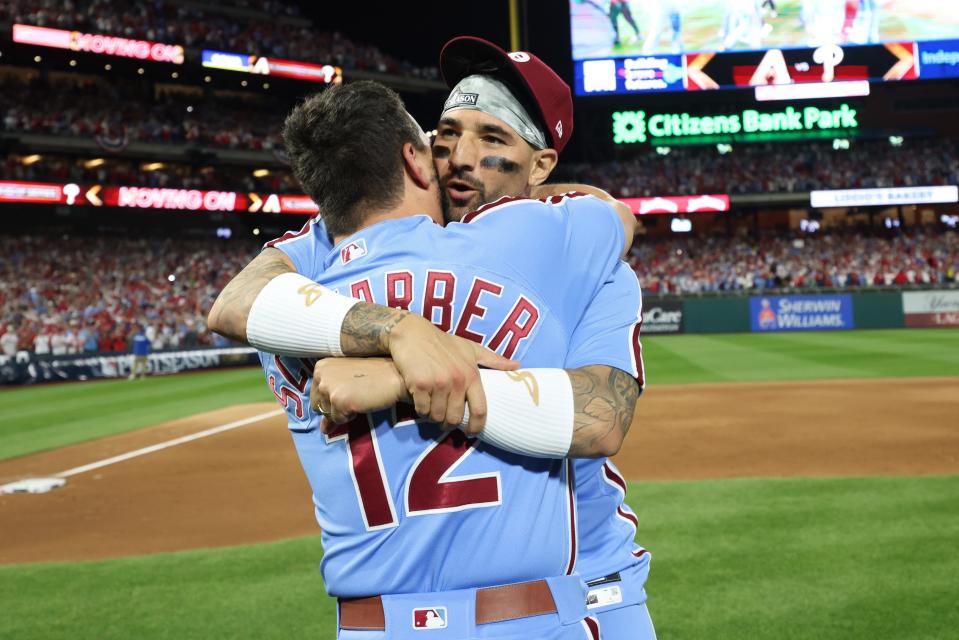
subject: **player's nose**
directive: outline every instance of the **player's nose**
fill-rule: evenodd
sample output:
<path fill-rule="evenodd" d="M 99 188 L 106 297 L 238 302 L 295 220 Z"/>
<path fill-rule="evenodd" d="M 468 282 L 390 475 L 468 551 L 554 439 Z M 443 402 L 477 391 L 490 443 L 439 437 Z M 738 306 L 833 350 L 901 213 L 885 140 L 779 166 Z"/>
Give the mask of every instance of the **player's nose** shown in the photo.
<path fill-rule="evenodd" d="M 450 160 L 452 167 L 458 170 L 472 170 L 476 167 L 478 159 L 478 150 L 474 140 L 469 136 L 464 135 L 457 142 L 455 146 L 451 149 Z"/>

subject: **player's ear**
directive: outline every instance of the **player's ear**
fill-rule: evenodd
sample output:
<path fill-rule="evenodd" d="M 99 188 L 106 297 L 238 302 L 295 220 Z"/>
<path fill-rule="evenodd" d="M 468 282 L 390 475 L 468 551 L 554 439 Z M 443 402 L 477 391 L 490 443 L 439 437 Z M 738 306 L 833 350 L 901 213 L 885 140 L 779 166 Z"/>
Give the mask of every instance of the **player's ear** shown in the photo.
<path fill-rule="evenodd" d="M 424 149 L 419 149 L 412 143 L 408 142 L 403 145 L 402 149 L 405 172 L 416 185 L 423 189 L 429 189 L 430 187 L 433 175 L 433 161 L 429 148 Z"/>
<path fill-rule="evenodd" d="M 556 151 L 552 149 L 545 149 L 543 150 L 537 150 L 534 154 L 528 181 L 528 185 L 532 187 L 542 184 L 546 181 L 557 164 L 558 160 L 558 155 Z"/>

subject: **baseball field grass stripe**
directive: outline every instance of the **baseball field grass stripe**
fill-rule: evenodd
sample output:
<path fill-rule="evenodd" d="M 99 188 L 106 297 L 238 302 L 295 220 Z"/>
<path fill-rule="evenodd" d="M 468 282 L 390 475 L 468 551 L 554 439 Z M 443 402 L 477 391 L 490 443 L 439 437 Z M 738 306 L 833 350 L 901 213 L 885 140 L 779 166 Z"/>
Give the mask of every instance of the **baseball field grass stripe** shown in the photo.
<path fill-rule="evenodd" d="M 649 385 L 702 382 L 852 378 L 956 375 L 959 370 L 959 329 L 911 329 L 906 330 L 873 330 L 842 332 L 812 332 L 772 334 L 734 334 L 651 336 L 644 337 L 643 342 Z"/>
<path fill-rule="evenodd" d="M 951 638 L 959 625 L 959 608 L 955 608 L 955 580 L 959 567 L 954 548 L 959 529 L 955 498 L 959 491 L 959 476 L 819 479 L 764 479 L 629 483 L 629 503 L 640 513 L 639 541 L 653 553 L 648 605 L 660 637 L 688 640 L 801 640 L 872 640 L 876 638 Z M 82 638 L 250 638 L 331 637 L 336 616 L 333 601 L 325 595 L 316 567 L 321 555 L 318 535 L 283 542 L 91 562 L 0 565 L 1 638 L 52 640 Z"/>
<path fill-rule="evenodd" d="M 56 473 L 51 475 L 57 477 L 66 478 L 84 473 L 138 457 L 211 436 L 261 421 L 268 418 L 284 414 L 283 409 L 278 409 L 220 425 L 195 433 L 134 450 L 129 452 Z"/>
<path fill-rule="evenodd" d="M 259 369 L 247 368 L 174 376 L 154 377 L 136 381 L 123 380 L 43 385 L 0 390 L 0 460 L 137 429 L 225 407 L 253 402 L 275 402 Z"/>
<path fill-rule="evenodd" d="M 649 385 L 750 381 L 959 375 L 959 329 L 911 329 L 781 334 L 742 334 L 651 336 L 643 337 L 644 357 Z M 257 368 L 153 378 L 134 382 L 123 380 L 76 384 L 41 385 L 0 391 L 0 460 L 128 431 L 235 404 L 274 400 Z"/>

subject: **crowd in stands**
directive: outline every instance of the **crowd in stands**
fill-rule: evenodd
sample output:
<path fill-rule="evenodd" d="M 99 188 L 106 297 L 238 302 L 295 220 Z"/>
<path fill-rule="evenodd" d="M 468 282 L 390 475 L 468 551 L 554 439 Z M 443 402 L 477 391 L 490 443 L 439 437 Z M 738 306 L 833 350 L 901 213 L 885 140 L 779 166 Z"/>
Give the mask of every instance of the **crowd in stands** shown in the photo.
<path fill-rule="evenodd" d="M 127 2 L 120 0 L 4 0 L 0 5 L 0 22 L 18 23 L 134 38 L 192 47 L 297 60 L 398 75 L 436 79 L 439 73 L 435 67 L 421 68 L 386 54 L 374 45 L 357 43 L 338 32 L 324 30 L 283 19 L 301 16 L 295 4 L 273 0 L 249 1 L 240 6 L 258 12 L 258 17 L 243 17 L 218 10 L 214 7 L 201 8 L 195 4 L 152 0 L 148 2 Z"/>
<path fill-rule="evenodd" d="M 0 235 L 0 334 L 15 334 L 16 341 L 0 336 L 0 343 L 4 348 L 56 354 L 128 351 L 132 335 L 142 326 L 154 350 L 222 345 L 226 341 L 206 330 L 205 316 L 220 289 L 252 258 L 259 244 L 243 240 L 217 242 L 175 239 L 154 240 L 105 237 L 100 238 L 17 235 Z"/>
<path fill-rule="evenodd" d="M 142 163 L 132 160 L 116 158 L 99 158 L 91 165 L 91 159 L 44 155 L 25 164 L 25 157 L 11 154 L 0 160 L 0 180 L 92 184 L 108 186 L 133 186 L 268 193 L 302 193 L 298 183 L 288 169 L 273 169 L 266 175 L 255 176 L 250 169 L 223 165 L 196 167 L 187 164 L 165 163 Z"/>
<path fill-rule="evenodd" d="M 897 148 L 887 140 L 851 141 L 849 149 L 834 149 L 832 142 L 736 145 L 729 153 L 719 154 L 716 146 L 670 148 L 666 156 L 649 149 L 628 161 L 560 165 L 554 174 L 557 178 L 599 186 L 619 197 L 635 197 L 676 195 L 802 192 L 818 189 L 892 187 L 898 186 L 959 184 L 959 144 L 953 139 L 910 139 Z"/>
<path fill-rule="evenodd" d="M 639 276 L 644 292 L 648 294 L 687 294 L 774 289 L 810 290 L 819 288 L 872 287 L 945 284 L 959 282 L 959 233 L 925 229 L 914 229 L 894 234 L 858 230 L 805 235 L 801 237 L 770 236 L 757 239 L 723 236 L 640 239 L 632 247 L 628 260 Z"/>
<path fill-rule="evenodd" d="M 128 351 L 130 337 L 142 326 L 154 350 L 227 344 L 223 339 L 206 330 L 204 317 L 222 286 L 255 254 L 257 244 L 249 241 L 164 240 L 39 236 L 0 236 L 0 345 L 7 349 L 59 354 Z M 939 285 L 959 282 L 959 232 L 913 229 L 895 234 L 842 231 L 792 238 L 779 236 L 758 238 L 711 236 L 637 240 L 628 257 L 647 295 L 773 290 L 805 292 L 819 288 Z"/>
<path fill-rule="evenodd" d="M 230 107 L 170 93 L 153 99 L 132 99 L 118 87 L 92 80 L 77 79 L 71 82 L 60 80 L 54 85 L 39 80 L 27 85 L 9 78 L 0 82 L 0 119 L 4 131 L 72 136 L 93 137 L 113 149 L 133 141 L 189 144 L 249 150 L 274 150 L 282 147 L 282 119 L 273 108 L 269 113 L 250 107 Z"/>

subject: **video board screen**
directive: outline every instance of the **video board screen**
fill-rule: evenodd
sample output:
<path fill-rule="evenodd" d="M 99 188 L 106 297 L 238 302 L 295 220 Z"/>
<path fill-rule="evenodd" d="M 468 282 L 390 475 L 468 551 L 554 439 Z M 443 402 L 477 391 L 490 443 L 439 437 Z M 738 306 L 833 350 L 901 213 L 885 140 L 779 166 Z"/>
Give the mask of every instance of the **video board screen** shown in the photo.
<path fill-rule="evenodd" d="M 810 83 L 867 82 L 959 76 L 959 12 L 952 2 L 932 2 L 913 0 L 587 0 L 569 0 L 577 95 L 590 95 L 733 88 Z M 930 66 L 923 74 L 925 60 Z"/>

